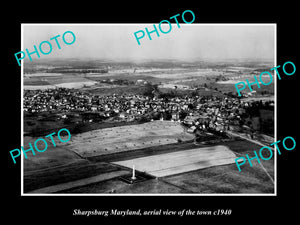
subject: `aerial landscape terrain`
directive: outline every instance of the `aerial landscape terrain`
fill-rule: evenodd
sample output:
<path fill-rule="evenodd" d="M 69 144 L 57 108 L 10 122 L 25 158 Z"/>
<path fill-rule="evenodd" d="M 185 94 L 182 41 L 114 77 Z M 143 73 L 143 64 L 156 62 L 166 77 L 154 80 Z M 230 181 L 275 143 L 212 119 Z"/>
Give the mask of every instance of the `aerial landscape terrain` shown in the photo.
<path fill-rule="evenodd" d="M 23 160 L 24 178 L 24 193 L 90 194 L 274 194 L 274 160 L 254 162 L 252 167 L 246 164 L 242 165 L 242 172 L 238 172 L 234 159 L 245 155 L 254 156 L 253 151 L 274 142 L 274 126 L 275 90 L 274 83 L 260 88 L 253 84 L 253 93 L 246 89 L 242 90 L 242 96 L 238 96 L 234 83 L 247 80 L 254 81 L 253 77 L 275 66 L 273 61 L 256 59 L 197 60 L 193 61 L 175 60 L 116 61 L 110 60 L 69 58 L 60 60 L 54 59 L 46 60 L 40 59 L 33 62 L 25 61 L 23 71 L 23 146 L 62 128 L 67 128 L 72 135 L 68 143 L 58 143 L 56 147 L 49 145 L 47 151 L 32 156 L 28 152 L 28 159 Z M 135 175 L 133 180 L 133 166 Z"/>

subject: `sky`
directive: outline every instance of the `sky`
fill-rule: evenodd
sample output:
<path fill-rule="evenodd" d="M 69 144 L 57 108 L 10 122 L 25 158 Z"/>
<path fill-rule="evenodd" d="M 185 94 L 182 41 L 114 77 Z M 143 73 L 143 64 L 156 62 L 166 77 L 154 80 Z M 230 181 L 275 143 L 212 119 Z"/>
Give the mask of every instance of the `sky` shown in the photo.
<path fill-rule="evenodd" d="M 216 24 L 188 24 L 180 23 L 180 28 L 178 28 L 176 23 L 172 23 L 172 28 L 170 32 L 165 34 L 159 31 L 158 23 L 155 24 L 160 34 L 159 38 L 155 32 L 151 34 L 152 40 L 148 38 L 145 29 L 147 27 L 149 31 L 153 30 L 153 24 L 43 24 L 22 24 L 23 34 L 23 52 L 27 48 L 29 52 L 34 51 L 34 44 L 38 48 L 41 41 L 49 41 L 53 48 L 51 53 L 47 55 L 40 54 L 42 59 L 51 58 L 85 58 L 115 60 L 132 60 L 136 61 L 143 60 L 169 59 L 182 60 L 221 59 L 261 59 L 274 60 L 275 35 L 275 24 L 228 24 L 224 25 Z M 63 44 L 62 35 L 67 31 L 71 31 L 75 34 L 76 38 L 75 42 L 70 45 Z M 141 44 L 139 46 L 133 34 L 142 29 L 145 33 L 144 38 L 140 39 Z M 61 36 L 57 39 L 61 46 L 60 50 L 54 40 L 49 39 L 57 35 Z M 166 32 L 169 28 L 168 24 L 163 24 L 162 29 Z M 71 34 L 66 34 L 67 42 L 72 40 Z M 41 46 L 46 53 L 48 51 L 46 43 Z M 38 58 L 34 53 L 32 59 Z"/>

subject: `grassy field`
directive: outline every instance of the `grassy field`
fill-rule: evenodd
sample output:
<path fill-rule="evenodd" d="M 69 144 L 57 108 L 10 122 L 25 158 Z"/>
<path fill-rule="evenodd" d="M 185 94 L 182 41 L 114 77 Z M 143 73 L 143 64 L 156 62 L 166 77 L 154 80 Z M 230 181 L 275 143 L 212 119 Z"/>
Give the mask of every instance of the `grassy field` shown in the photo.
<path fill-rule="evenodd" d="M 274 179 L 274 159 L 267 161 L 261 160 L 262 164 L 253 161 L 253 168 L 247 163 L 241 167 L 242 171 L 240 173 L 235 164 L 212 167 L 178 174 L 157 179 L 152 179 L 130 185 L 125 183 L 118 178 L 107 180 L 65 190 L 59 193 L 110 193 L 113 189 L 115 193 L 174 193 L 196 193 L 200 194 L 227 193 L 274 193 L 274 185 L 269 177 L 267 173 Z M 65 148 L 67 146 L 60 146 L 52 148 L 43 153 L 39 153 L 35 156 L 29 156 L 29 159 L 24 159 L 25 165 L 24 188 L 25 192 L 49 186 L 85 178 L 114 171 L 126 171 L 130 173 L 131 169 L 117 166 L 110 163 L 119 160 L 128 160 L 134 158 L 179 151 L 214 145 L 195 145 L 191 142 L 184 142 L 179 144 L 177 143 L 150 147 L 126 152 L 122 152 L 84 159 Z M 261 147 L 253 143 L 243 140 L 235 139 L 231 141 L 214 143 L 224 145 L 231 149 L 238 157 L 247 155 L 253 157 L 253 150 L 257 150 Z"/>
<path fill-rule="evenodd" d="M 91 163 L 87 161 L 81 161 L 79 162 L 64 166 L 62 166 L 56 169 L 50 169 L 33 173 L 25 173 L 24 180 L 24 193 L 32 191 L 38 189 L 64 183 L 81 179 L 87 178 L 101 174 L 105 175 L 107 173 L 118 171 L 125 171 L 127 174 L 127 171 L 113 165 L 105 163 L 104 162 L 95 164 Z"/>
<path fill-rule="evenodd" d="M 171 79 L 166 78 L 151 76 L 154 74 L 152 73 L 127 73 L 123 74 L 104 74 L 100 76 L 98 75 L 91 75 L 89 74 L 84 77 L 86 78 L 93 81 L 100 81 L 112 79 L 119 80 L 126 80 L 135 82 L 137 80 L 144 80 L 153 83 L 167 82 L 173 80 Z"/>
<path fill-rule="evenodd" d="M 107 181 L 68 190 L 63 193 L 109 193 L 113 188 L 115 193 L 141 193 L 164 194 L 180 193 L 183 194 L 225 194 L 229 193 L 240 194 L 252 194 L 263 193 L 270 194 L 274 193 L 274 184 L 266 173 L 262 166 L 267 170 L 270 175 L 274 178 L 274 160 L 272 159 L 268 161 L 263 161 L 261 165 L 253 161 L 253 167 L 249 167 L 249 163 L 242 168 L 242 172 L 239 172 L 235 164 L 217 166 L 203 169 L 155 179 L 151 179 L 146 181 L 129 185 L 123 182 L 118 179 L 114 179 Z M 258 149 L 259 147 L 252 143 L 245 141 L 235 141 L 222 143 L 223 145 L 232 147 L 236 154 L 244 155 L 253 153 L 253 149 Z"/>
<path fill-rule="evenodd" d="M 123 151 L 127 151 L 168 144 L 177 143 L 179 139 L 183 141 L 193 140 L 194 135 L 186 133 L 181 125 L 170 121 L 154 121 L 146 123 L 110 128 L 95 130 L 75 135 L 73 135 L 72 140 L 67 144 L 67 148 L 75 152 L 83 157 L 90 157 L 115 153 Z"/>
<path fill-rule="evenodd" d="M 182 151 L 172 152 L 163 154 L 159 154 L 145 157 L 140 157 L 129 160 L 122 160 L 113 163 L 115 164 L 123 166 L 130 168 L 135 165 L 136 170 L 142 171 L 146 173 L 159 178 L 188 172 L 202 169 L 210 167 L 235 163 L 236 156 L 230 149 L 223 145 L 218 145 L 214 146 L 204 147 L 193 149 L 186 149 Z"/>
<path fill-rule="evenodd" d="M 40 136 L 47 135 L 53 132 L 56 132 L 62 128 L 66 128 L 73 134 L 81 133 L 90 131 L 94 130 L 131 125 L 137 124 L 141 124 L 143 122 L 135 121 L 130 122 L 124 121 L 112 121 L 106 120 L 98 122 L 82 122 L 82 118 L 78 118 L 80 123 L 76 123 L 75 119 L 67 123 L 62 120 L 57 120 L 57 116 L 56 116 L 55 112 L 51 113 L 44 112 L 44 114 L 40 113 L 33 115 L 29 113 L 25 113 L 24 120 L 24 133 L 28 136 Z M 81 114 L 82 117 L 85 114 Z M 43 118 L 39 118 L 40 115 Z M 72 116 L 72 113 L 69 114 Z"/>

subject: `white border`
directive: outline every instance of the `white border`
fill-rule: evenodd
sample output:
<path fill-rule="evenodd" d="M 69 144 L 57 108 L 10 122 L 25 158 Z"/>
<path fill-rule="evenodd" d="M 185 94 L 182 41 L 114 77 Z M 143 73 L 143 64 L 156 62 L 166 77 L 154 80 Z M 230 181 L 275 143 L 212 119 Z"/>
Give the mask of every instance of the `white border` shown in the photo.
<path fill-rule="evenodd" d="M 20 146 L 25 146 L 23 145 L 24 141 L 23 139 L 24 135 L 23 133 L 24 129 L 24 119 L 23 102 L 24 90 L 23 86 L 24 78 L 24 68 L 23 59 L 21 62 L 21 142 Z M 21 151 L 21 196 L 25 195 L 23 191 L 24 189 L 24 183 L 23 185 L 24 178 L 23 180 L 24 176 L 23 164 L 24 166 L 23 159 L 24 161 L 23 151 Z M 23 28 L 23 24 L 21 24 L 21 51 L 25 50 L 24 49 L 23 42 L 23 34 L 24 30 Z"/>
<path fill-rule="evenodd" d="M 121 194 L 63 194 L 42 194 L 25 193 L 23 192 L 24 188 L 23 179 L 24 174 L 23 171 L 23 151 L 21 154 L 21 196 L 112 196 L 110 197 L 119 196 L 187 196 L 185 197 L 192 196 L 277 196 L 277 151 L 274 150 L 275 154 L 274 159 L 274 193 L 237 193 L 215 194 L 188 194 L 176 194 L 172 193 L 168 194 L 125 194 L 127 193 Z M 179 24 L 182 26 L 193 26 L 197 25 L 202 26 L 274 26 L 274 66 L 278 65 L 277 64 L 277 23 L 228 23 L 224 24 L 212 23 L 206 23 L 202 24 L 196 23 L 191 24 Z M 24 26 L 28 25 L 33 26 L 33 25 L 42 26 L 47 26 L 51 25 L 58 26 L 80 26 L 84 25 L 95 26 L 101 26 L 140 25 L 154 25 L 147 23 L 138 23 L 120 24 L 116 23 L 112 24 L 103 23 L 105 24 L 85 23 L 66 23 L 68 24 L 60 23 L 45 23 L 41 24 L 33 23 L 21 23 L 21 51 L 25 50 L 24 49 L 23 42 Z M 23 146 L 23 96 L 23 78 L 24 74 L 23 71 L 24 65 L 22 59 L 21 64 L 21 146 Z M 277 140 L 277 79 L 275 79 L 274 86 L 275 90 L 274 99 L 275 106 L 274 111 L 274 120 L 275 124 L 274 131 L 274 137 L 276 142 Z M 275 69 L 274 71 L 274 78 L 275 76 Z"/>
<path fill-rule="evenodd" d="M 274 135 L 275 142 L 277 142 L 277 106 L 278 108 L 277 101 L 277 80 L 275 72 L 275 69 L 274 72 L 274 86 L 275 90 L 274 97 Z M 275 151 L 274 158 L 274 193 L 276 197 L 277 195 L 277 152 L 274 146 L 274 153 Z M 277 65 L 277 24 L 275 24 L 274 29 L 274 55 L 274 67 L 278 66 Z"/>

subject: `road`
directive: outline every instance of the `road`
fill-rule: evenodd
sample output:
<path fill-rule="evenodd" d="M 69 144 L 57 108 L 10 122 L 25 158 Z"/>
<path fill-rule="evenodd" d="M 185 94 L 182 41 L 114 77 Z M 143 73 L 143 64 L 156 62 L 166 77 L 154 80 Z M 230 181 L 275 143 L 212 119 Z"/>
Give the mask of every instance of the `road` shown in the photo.
<path fill-rule="evenodd" d="M 226 131 L 226 133 L 228 133 L 230 135 L 239 137 L 250 142 L 254 143 L 263 147 L 266 146 L 266 145 L 256 140 L 250 139 L 246 137 L 230 131 Z M 275 149 L 269 146 L 273 151 Z"/>

